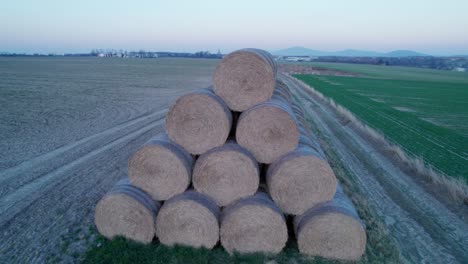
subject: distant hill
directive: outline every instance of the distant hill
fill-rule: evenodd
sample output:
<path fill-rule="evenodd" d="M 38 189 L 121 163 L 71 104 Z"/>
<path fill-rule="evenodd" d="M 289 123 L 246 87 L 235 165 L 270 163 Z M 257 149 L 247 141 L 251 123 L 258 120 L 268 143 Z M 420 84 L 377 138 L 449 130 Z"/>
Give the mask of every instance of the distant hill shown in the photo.
<path fill-rule="evenodd" d="M 399 50 L 393 51 L 386 53 L 369 51 L 361 50 L 355 50 L 349 49 L 341 51 L 332 52 L 328 52 L 310 49 L 302 47 L 293 47 L 271 52 L 273 55 L 284 56 L 314 56 L 318 57 L 325 56 L 351 57 L 399 57 L 422 56 L 432 56 L 430 55 L 424 54 L 409 50 Z"/>
<path fill-rule="evenodd" d="M 302 47 L 290 47 L 292 48 L 288 48 L 272 52 L 273 55 L 292 56 L 327 56 L 329 52 L 326 52 L 315 50 L 310 49 Z"/>
<path fill-rule="evenodd" d="M 357 50 L 348 49 L 346 50 L 334 52 L 330 52 L 330 55 L 327 56 L 333 56 L 352 57 L 377 57 L 382 56 L 382 53 L 374 52 L 371 51 Z"/>
<path fill-rule="evenodd" d="M 391 52 L 385 53 L 386 56 L 391 57 L 402 57 L 419 56 L 429 56 L 431 55 L 424 54 L 417 52 L 409 50 L 396 50 Z"/>

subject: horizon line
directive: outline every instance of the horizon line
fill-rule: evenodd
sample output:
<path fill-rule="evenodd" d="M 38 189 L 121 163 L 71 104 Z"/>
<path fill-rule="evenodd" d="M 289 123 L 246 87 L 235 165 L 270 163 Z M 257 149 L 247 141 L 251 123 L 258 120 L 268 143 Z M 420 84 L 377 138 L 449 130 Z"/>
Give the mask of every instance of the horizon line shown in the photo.
<path fill-rule="evenodd" d="M 68 52 L 20 52 L 0 50 L 0 56 L 5 55 L 27 55 L 31 56 L 36 55 L 53 55 L 57 56 L 70 55 L 89 54 L 93 54 L 93 51 L 98 51 L 102 53 L 115 52 L 139 52 L 162 53 L 185 53 L 194 54 L 200 52 L 208 52 L 211 54 L 217 54 L 219 51 L 223 56 L 232 52 L 224 53 L 219 48 L 217 52 L 212 52 L 208 49 L 204 50 L 192 51 L 181 51 L 155 50 L 136 49 L 94 48 L 87 52 L 72 51 Z M 468 54 L 450 54 L 438 55 L 427 53 L 420 52 L 415 50 L 407 49 L 396 49 L 388 51 L 380 51 L 361 49 L 355 49 L 351 48 L 336 50 L 326 50 L 312 49 L 301 46 L 292 46 L 287 48 L 272 50 L 264 49 L 272 54 L 284 50 L 296 48 L 301 48 L 306 49 L 317 52 L 331 53 L 335 53 L 349 51 L 354 51 L 375 53 L 386 54 L 398 51 L 407 51 L 422 54 L 417 57 L 447 57 L 468 56 Z M 273 55 L 276 56 L 303 56 L 320 57 L 335 56 L 333 55 L 320 55 L 316 56 L 304 54 L 305 55 Z M 344 55 L 340 56 L 335 57 L 380 57 L 378 56 L 349 56 Z M 410 56 L 402 56 L 405 57 L 412 57 Z"/>

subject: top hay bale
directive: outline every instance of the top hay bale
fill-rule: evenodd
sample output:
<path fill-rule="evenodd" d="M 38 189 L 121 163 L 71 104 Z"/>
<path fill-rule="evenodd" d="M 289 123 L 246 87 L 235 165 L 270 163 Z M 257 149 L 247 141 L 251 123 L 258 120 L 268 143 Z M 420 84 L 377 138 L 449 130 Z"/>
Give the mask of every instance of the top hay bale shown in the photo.
<path fill-rule="evenodd" d="M 98 230 L 102 235 L 110 239 L 116 236 L 123 236 L 129 239 L 143 243 L 149 243 L 153 240 L 156 231 L 155 228 L 156 216 L 159 209 L 159 204 L 155 202 L 143 191 L 129 183 L 128 179 L 123 179 L 116 184 L 98 203 L 95 210 L 95 223 Z"/>
<path fill-rule="evenodd" d="M 307 255 L 344 260 L 358 260 L 364 254 L 366 243 L 366 233 L 363 225 L 359 218 L 357 213 L 350 200 L 344 193 L 340 185 L 337 185 L 336 193 L 333 200 L 323 203 L 310 209 L 302 215 L 294 218 L 295 231 L 300 252 Z"/>
<path fill-rule="evenodd" d="M 256 104 L 269 100 L 271 97 L 275 88 L 277 68 L 276 64 L 271 54 L 263 50 L 257 49 L 242 49 L 231 53 L 224 58 L 218 65 L 215 70 L 213 77 L 214 92 L 224 100 L 231 110 L 240 112 L 246 110 Z"/>
<path fill-rule="evenodd" d="M 210 149 L 224 144 L 230 132 L 232 123 L 232 114 L 222 99 L 217 96 L 210 89 L 200 89 L 180 97 L 176 101 L 171 107 L 166 117 L 166 131 L 170 139 L 181 146 L 191 154 L 198 155 L 203 153 Z"/>

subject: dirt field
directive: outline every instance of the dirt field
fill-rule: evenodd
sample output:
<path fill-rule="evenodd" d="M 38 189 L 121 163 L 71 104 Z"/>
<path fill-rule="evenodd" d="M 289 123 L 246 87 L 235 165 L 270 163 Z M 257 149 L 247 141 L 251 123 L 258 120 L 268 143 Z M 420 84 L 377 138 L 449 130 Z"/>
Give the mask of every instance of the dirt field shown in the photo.
<path fill-rule="evenodd" d="M 60 58 L 0 58 L 0 242 L 0 263 L 13 263 L 76 262 L 94 240 L 93 211 L 96 203 L 116 181 L 126 175 L 128 157 L 150 137 L 163 129 L 163 118 L 169 104 L 176 97 L 192 89 L 207 86 L 211 81 L 211 75 L 217 61 L 211 60 L 167 59 L 147 60 Z M 384 230 L 398 245 L 402 262 L 419 263 L 465 263 L 468 258 L 468 229 L 466 205 L 449 206 L 435 198 L 423 183 L 414 178 L 410 171 L 406 171 L 397 166 L 374 144 L 364 138 L 348 124 L 340 123 L 341 118 L 327 105 L 294 80 L 289 80 L 296 88 L 294 94 L 304 105 L 308 118 L 335 157 L 331 162 L 341 163 L 350 174 L 347 184 L 354 186 L 366 199 L 357 208 L 372 208 L 385 223 Z"/>
<path fill-rule="evenodd" d="M 87 240 L 93 240 L 89 236 L 94 206 L 99 198 L 119 179 L 126 175 L 127 159 L 134 151 L 152 136 L 163 129 L 163 118 L 171 101 L 181 94 L 190 90 L 208 86 L 211 82 L 211 75 L 217 60 L 166 59 L 150 60 L 79 58 L 0 58 L 0 228 L 0 263 L 9 263 L 13 260 L 21 263 L 42 262 L 49 260 L 73 261 L 72 255 L 83 251 Z"/>
<path fill-rule="evenodd" d="M 307 65 L 301 65 L 290 63 L 283 63 L 278 65 L 278 70 L 285 73 L 292 74 L 310 74 L 315 75 L 338 76 L 359 76 L 359 74 L 352 73 L 350 72 L 332 69 L 329 69 Z"/>

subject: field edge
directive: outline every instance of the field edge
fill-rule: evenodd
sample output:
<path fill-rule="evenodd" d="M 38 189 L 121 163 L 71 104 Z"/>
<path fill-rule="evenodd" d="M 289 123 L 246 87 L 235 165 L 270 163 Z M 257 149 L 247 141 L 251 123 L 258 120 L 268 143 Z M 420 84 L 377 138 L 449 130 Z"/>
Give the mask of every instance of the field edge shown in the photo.
<path fill-rule="evenodd" d="M 450 201 L 458 204 L 463 203 L 468 204 L 468 183 L 461 177 L 451 177 L 433 168 L 430 164 L 426 162 L 420 157 L 409 155 L 399 145 L 391 143 L 385 139 L 385 135 L 368 126 L 358 118 L 350 111 L 330 98 L 324 95 L 311 86 L 292 75 L 284 73 L 289 77 L 293 78 L 305 87 L 309 88 L 309 91 L 328 104 L 344 119 L 343 123 L 351 123 L 364 135 L 376 142 L 383 145 L 386 150 L 386 156 L 391 156 L 390 159 L 396 162 L 401 167 L 405 167 L 410 169 L 425 180 L 437 190 L 436 193 L 438 198 L 442 198 L 443 201 L 446 201 L 444 194 L 449 194 L 448 197 Z"/>

